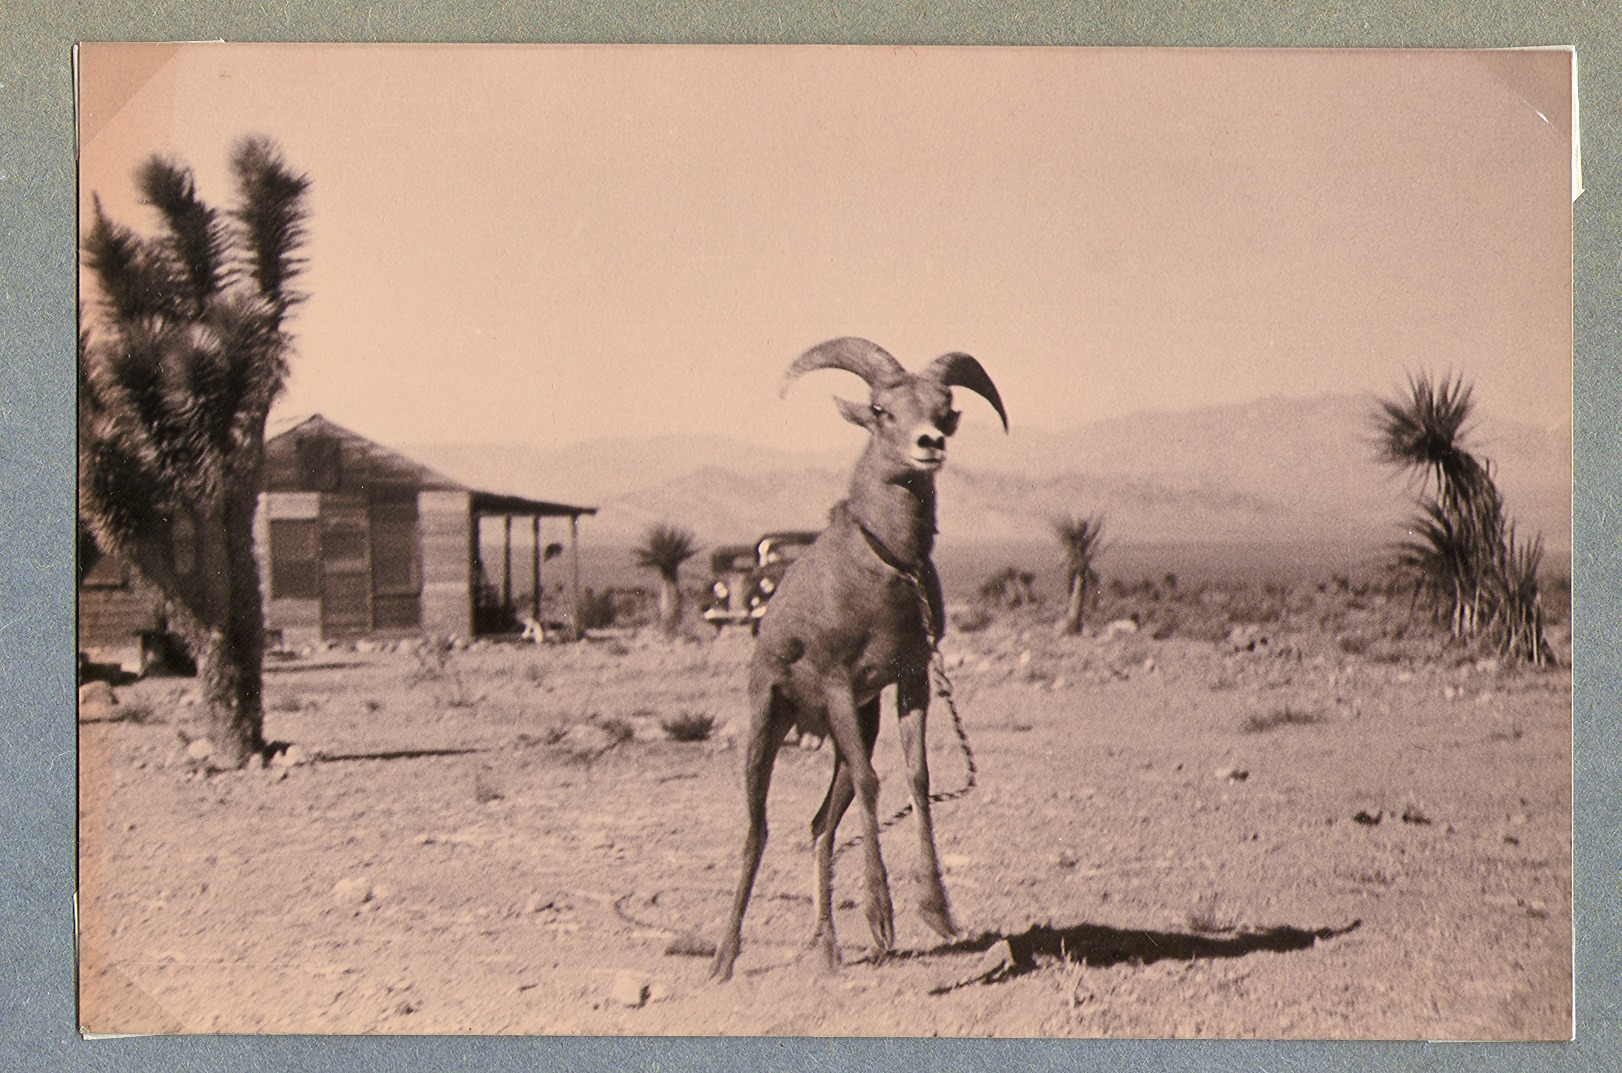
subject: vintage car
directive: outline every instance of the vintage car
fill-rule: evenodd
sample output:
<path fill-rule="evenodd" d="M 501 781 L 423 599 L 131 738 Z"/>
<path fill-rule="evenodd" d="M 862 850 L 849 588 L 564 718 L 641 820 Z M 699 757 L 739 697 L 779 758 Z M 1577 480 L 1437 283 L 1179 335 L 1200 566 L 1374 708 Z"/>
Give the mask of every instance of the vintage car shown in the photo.
<path fill-rule="evenodd" d="M 756 561 L 756 548 L 750 545 L 732 545 L 719 548 L 711 554 L 711 580 L 702 614 L 703 619 L 719 630 L 729 624 L 740 624 L 749 620 L 744 599 Z"/>
<path fill-rule="evenodd" d="M 819 535 L 813 531 L 784 531 L 764 534 L 753 547 L 732 546 L 717 550 L 712 556 L 712 581 L 704 618 L 718 629 L 726 625 L 748 623 L 752 633 L 758 633 L 759 622 L 786 569 Z"/>

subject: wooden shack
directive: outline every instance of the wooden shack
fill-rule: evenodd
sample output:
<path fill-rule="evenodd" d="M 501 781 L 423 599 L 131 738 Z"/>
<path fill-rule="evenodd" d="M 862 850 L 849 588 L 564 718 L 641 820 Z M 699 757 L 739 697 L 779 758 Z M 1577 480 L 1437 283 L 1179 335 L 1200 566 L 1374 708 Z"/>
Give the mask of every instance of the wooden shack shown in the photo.
<path fill-rule="evenodd" d="M 568 519 L 571 551 L 571 622 L 578 606 L 578 521 L 597 509 L 480 491 L 383 447 L 318 415 L 291 422 L 266 440 L 265 488 L 257 518 L 256 542 L 262 565 L 267 627 L 289 644 L 374 634 L 467 637 L 509 629 L 523 614 L 542 619 L 542 518 Z M 481 523 L 499 519 L 503 537 L 499 584 L 487 572 L 481 551 Z M 512 523 L 527 522 L 528 569 L 516 604 Z"/>

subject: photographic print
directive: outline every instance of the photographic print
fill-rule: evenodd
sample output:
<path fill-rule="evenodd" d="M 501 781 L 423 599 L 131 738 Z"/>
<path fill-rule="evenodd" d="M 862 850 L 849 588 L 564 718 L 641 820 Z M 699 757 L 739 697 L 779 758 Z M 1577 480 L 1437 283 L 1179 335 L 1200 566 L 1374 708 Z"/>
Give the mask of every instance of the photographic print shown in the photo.
<path fill-rule="evenodd" d="M 1571 602 L 1573 65 L 1572 52 L 641 46 L 82 45 L 79 49 L 79 1014 L 85 1033 L 294 1033 L 1564 1040 L 1572 1034 Z"/>

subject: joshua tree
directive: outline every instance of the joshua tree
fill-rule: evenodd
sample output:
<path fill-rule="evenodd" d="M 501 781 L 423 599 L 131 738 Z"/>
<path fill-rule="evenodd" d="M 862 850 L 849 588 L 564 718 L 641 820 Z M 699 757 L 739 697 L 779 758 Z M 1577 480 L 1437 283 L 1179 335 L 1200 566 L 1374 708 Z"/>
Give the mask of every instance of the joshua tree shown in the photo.
<path fill-rule="evenodd" d="M 679 581 L 679 570 L 682 564 L 697 552 L 694 535 L 687 530 L 668 524 L 660 524 L 652 527 L 645 533 L 643 545 L 635 550 L 637 563 L 641 567 L 656 571 L 660 578 L 659 613 L 661 625 L 667 636 L 675 636 L 679 628 L 682 599 Z"/>
<path fill-rule="evenodd" d="M 1068 594 L 1065 616 L 1061 623 L 1062 632 L 1073 634 L 1082 633 L 1084 610 L 1089 594 L 1098 587 L 1099 579 L 1095 565 L 1105 548 L 1101 538 L 1104 520 L 1102 514 L 1083 518 L 1071 515 L 1053 520 L 1052 527 L 1062 547 Z"/>
<path fill-rule="evenodd" d="M 145 239 L 105 216 L 98 197 L 83 253 L 98 290 L 95 323 L 81 330 L 79 352 L 79 513 L 103 550 L 119 555 L 166 597 L 175 627 L 185 636 L 198 661 L 211 766 L 234 769 L 262 750 L 262 600 L 252 527 L 261 480 L 265 417 L 285 382 L 291 345 L 283 320 L 302 296 L 289 287 L 303 263 L 296 255 L 305 235 L 307 178 L 290 170 L 270 141 L 249 137 L 238 144 L 232 157 L 240 204 L 226 215 L 199 200 L 191 170 L 156 155 L 136 171 L 137 186 L 163 222 L 158 234 Z"/>
<path fill-rule="evenodd" d="M 1379 460 L 1420 473 L 1421 495 L 1418 512 L 1408 525 L 1411 539 L 1400 546 L 1399 562 L 1417 577 L 1416 596 L 1425 597 L 1456 638 L 1487 637 L 1507 654 L 1542 664 L 1550 655 L 1544 635 L 1536 575 L 1543 555 L 1540 535 L 1529 544 L 1517 544 L 1514 525 L 1506 520 L 1502 497 L 1492 477 L 1491 464 L 1479 459 L 1463 445 L 1472 408 L 1471 387 L 1457 377 L 1434 382 L 1424 373 L 1409 378 L 1408 398 L 1381 401 L 1376 418 Z"/>

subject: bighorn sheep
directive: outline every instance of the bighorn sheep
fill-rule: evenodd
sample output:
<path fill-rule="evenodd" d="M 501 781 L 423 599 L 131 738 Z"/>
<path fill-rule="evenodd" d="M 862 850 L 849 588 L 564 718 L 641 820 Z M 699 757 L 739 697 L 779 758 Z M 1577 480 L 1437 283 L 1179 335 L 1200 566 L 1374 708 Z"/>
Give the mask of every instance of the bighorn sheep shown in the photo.
<path fill-rule="evenodd" d="M 834 832 L 853 799 L 860 802 L 867 894 L 866 917 L 881 952 L 894 945 L 893 910 L 878 838 L 878 778 L 870 761 L 879 730 L 881 689 L 896 685 L 899 725 L 919 839 L 919 909 L 926 924 L 946 938 L 956 934 L 939 870 L 932 829 L 925 735 L 931 657 L 945 628 L 941 585 L 930 557 L 936 530 L 935 474 L 945 462 L 946 441 L 956 430 L 960 414 L 952 409 L 951 386 L 965 387 L 990 401 L 1007 429 L 1007 417 L 997 389 L 976 359 L 960 352 L 943 355 L 915 376 L 883 349 L 864 339 L 842 338 L 821 344 L 799 357 L 786 372 L 782 393 L 798 375 L 824 368 L 842 369 L 860 375 L 872 389 L 868 405 L 835 399 L 843 418 L 866 429 L 871 437 L 854 470 L 848 497 L 830 511 L 830 525 L 786 573 L 764 619 L 749 670 L 750 733 L 745 766 L 747 829 L 737 894 L 712 969 L 716 979 L 729 979 L 739 952 L 741 926 L 767 837 L 766 800 L 775 757 L 790 725 L 832 736 L 836 748 L 831 786 L 811 825 L 816 874 L 816 926 L 811 940 L 831 972 L 839 962 L 830 902 Z"/>

